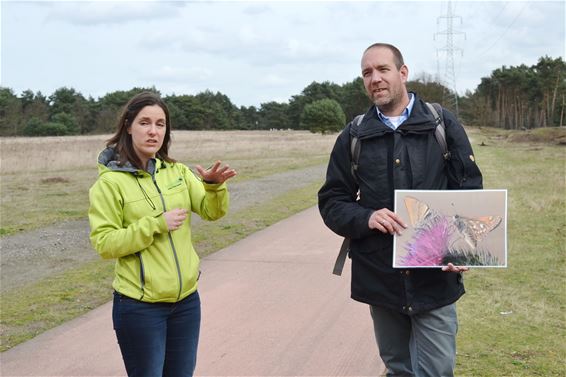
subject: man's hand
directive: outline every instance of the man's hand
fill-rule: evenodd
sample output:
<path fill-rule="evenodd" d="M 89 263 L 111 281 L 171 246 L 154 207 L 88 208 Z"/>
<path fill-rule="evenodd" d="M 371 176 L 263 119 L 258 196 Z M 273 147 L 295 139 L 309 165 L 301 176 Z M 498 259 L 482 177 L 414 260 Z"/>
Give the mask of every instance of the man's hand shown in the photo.
<path fill-rule="evenodd" d="M 401 231 L 407 228 L 407 225 L 393 212 L 386 208 L 383 208 L 374 212 L 373 212 L 369 219 L 368 223 L 369 229 L 376 229 L 384 233 L 394 234 L 401 235 Z"/>
<path fill-rule="evenodd" d="M 469 270 L 469 267 L 455 266 L 451 263 L 448 263 L 448 265 L 442 267 L 442 271 L 449 272 L 465 272 Z"/>

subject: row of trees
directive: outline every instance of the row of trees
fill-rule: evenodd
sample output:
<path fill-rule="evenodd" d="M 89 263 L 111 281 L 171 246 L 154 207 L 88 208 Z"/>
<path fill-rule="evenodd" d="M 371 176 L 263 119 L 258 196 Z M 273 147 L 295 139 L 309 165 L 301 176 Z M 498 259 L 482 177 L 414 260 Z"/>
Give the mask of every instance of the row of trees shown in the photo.
<path fill-rule="evenodd" d="M 288 103 L 268 102 L 260 106 L 236 107 L 225 94 L 207 91 L 194 95 L 171 95 L 163 97 L 168 106 L 175 129 L 193 130 L 224 129 L 310 129 L 309 116 L 304 123 L 302 119 L 304 107 L 319 100 L 333 100 L 333 106 L 338 106 L 342 117 L 361 112 L 367 108 L 369 101 L 365 95 L 361 79 L 357 79 L 342 86 L 327 82 L 320 83 L 314 82 L 306 87 L 302 93 L 292 97 Z M 18 97 L 10 88 L 0 87 L 0 136 L 34 136 L 108 133 L 114 130 L 118 115 L 122 108 L 132 96 L 143 90 L 160 92 L 154 88 L 134 88 L 128 91 L 118 91 L 110 93 L 96 100 L 91 97 L 87 98 L 72 88 L 61 87 L 49 96 L 27 90 Z"/>
<path fill-rule="evenodd" d="M 329 82 L 311 83 L 300 94 L 292 96 L 288 103 L 268 102 L 257 107 L 235 106 L 225 94 L 207 91 L 194 95 L 172 95 L 163 97 L 169 107 L 175 129 L 196 130 L 221 129 L 302 129 L 320 132 L 340 130 L 347 120 L 366 111 L 370 103 L 366 95 L 361 77 L 341 85 Z M 566 106 L 566 82 L 564 78 L 565 64 L 561 58 L 542 57 L 535 66 L 503 67 L 494 71 L 490 77 L 484 78 L 473 93 L 469 92 L 459 99 L 462 120 L 468 124 L 507 128 L 531 128 L 564 125 Z M 87 98 L 72 88 L 60 88 L 48 97 L 39 92 L 25 91 L 18 97 L 11 89 L 0 87 L 0 136 L 11 136 L 22 135 L 33 136 L 108 133 L 114 130 L 118 114 L 127 101 L 135 94 L 143 90 L 158 91 L 154 88 L 134 88 L 128 91 L 115 91 L 97 99 Z M 428 75 L 422 74 L 406 86 L 431 102 L 448 103 L 442 99 L 450 91 Z"/>
<path fill-rule="evenodd" d="M 541 57 L 537 64 L 529 67 L 525 65 L 513 67 L 503 67 L 493 71 L 490 77 L 483 78 L 474 93 L 468 93 L 464 102 L 465 106 L 461 116 L 472 125 L 480 125 L 510 129 L 528 129 L 542 127 L 566 126 L 566 79 L 564 75 L 566 71 L 566 64 L 562 58 Z"/>
<path fill-rule="evenodd" d="M 339 130 L 347 120 L 367 110 L 371 103 L 365 93 L 362 79 L 358 78 L 342 85 L 327 82 L 310 84 L 298 95 L 292 96 L 288 103 L 268 102 L 260 106 L 236 107 L 225 94 L 207 91 L 194 95 L 172 95 L 163 97 L 169 108 L 175 129 L 194 130 L 225 129 L 299 129 L 323 132 Z M 59 88 L 49 97 L 27 90 L 18 97 L 10 88 L 0 88 L 0 136 L 14 136 L 18 135 L 33 136 L 109 133 L 114 130 L 117 117 L 121 109 L 132 96 L 143 90 L 158 91 L 154 88 L 134 88 L 128 91 L 118 91 L 110 93 L 96 100 L 91 97 L 87 98 L 72 88 Z M 430 100 L 440 102 L 445 88 L 423 76 L 409 83 L 409 87 Z"/>

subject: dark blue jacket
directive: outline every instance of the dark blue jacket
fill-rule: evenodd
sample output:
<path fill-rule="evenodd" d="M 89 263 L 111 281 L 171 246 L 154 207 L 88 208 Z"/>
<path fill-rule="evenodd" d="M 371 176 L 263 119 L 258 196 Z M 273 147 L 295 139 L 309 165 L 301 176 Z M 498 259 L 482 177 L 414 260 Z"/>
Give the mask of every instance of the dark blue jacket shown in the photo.
<path fill-rule="evenodd" d="M 379 120 L 374 105 L 370 108 L 359 126 L 348 124 L 338 137 L 331 154 L 325 182 L 318 194 L 320 212 L 326 225 L 337 234 L 351 239 L 349 255 L 352 261 L 352 278 L 351 295 L 355 300 L 409 314 L 413 314 L 438 308 L 454 302 L 465 293 L 461 274 L 444 272 L 439 269 L 421 269 L 401 270 L 392 268 L 393 250 L 393 236 L 368 228 L 368 221 L 373 211 L 383 208 L 394 209 L 394 189 L 436 190 L 455 189 L 482 189 L 482 176 L 476 164 L 472 149 L 464 130 L 451 112 L 443 111 L 448 148 L 451 153 L 450 160 L 444 161 L 442 149 L 434 134 L 436 125 L 425 103 L 417 95 L 410 117 L 394 131 Z M 351 170 L 350 135 L 356 135 L 361 143 L 356 183 Z"/>

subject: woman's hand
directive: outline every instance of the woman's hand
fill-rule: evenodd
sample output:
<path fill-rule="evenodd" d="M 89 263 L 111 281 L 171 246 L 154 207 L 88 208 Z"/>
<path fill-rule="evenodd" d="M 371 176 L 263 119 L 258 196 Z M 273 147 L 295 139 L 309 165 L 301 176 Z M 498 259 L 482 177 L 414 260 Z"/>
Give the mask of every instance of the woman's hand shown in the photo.
<path fill-rule="evenodd" d="M 196 169 L 206 183 L 211 183 L 216 184 L 223 183 L 237 174 L 235 170 L 230 168 L 229 165 L 221 166 L 221 161 L 216 161 L 211 167 L 205 170 L 200 165 L 196 165 Z"/>
<path fill-rule="evenodd" d="M 187 210 L 180 208 L 176 208 L 163 213 L 163 215 L 166 221 L 167 225 L 169 231 L 177 230 L 182 224 L 187 217 Z"/>

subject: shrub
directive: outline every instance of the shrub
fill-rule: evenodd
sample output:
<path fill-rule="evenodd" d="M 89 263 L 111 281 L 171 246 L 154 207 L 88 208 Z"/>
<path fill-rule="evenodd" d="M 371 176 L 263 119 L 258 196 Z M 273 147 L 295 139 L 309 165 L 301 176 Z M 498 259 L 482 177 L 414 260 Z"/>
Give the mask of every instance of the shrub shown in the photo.
<path fill-rule="evenodd" d="M 43 122 L 37 118 L 33 117 L 35 118 L 30 119 L 24 129 L 24 135 L 29 136 L 61 136 L 68 135 L 69 131 L 66 125 L 61 123 L 51 122 Z"/>
<path fill-rule="evenodd" d="M 322 100 L 315 101 L 305 106 L 301 116 L 301 128 L 310 130 L 312 133 L 320 132 L 324 134 L 328 132 L 340 131 L 344 126 L 346 119 L 345 115 L 340 105 L 337 101 L 329 99 L 320 99 Z"/>

